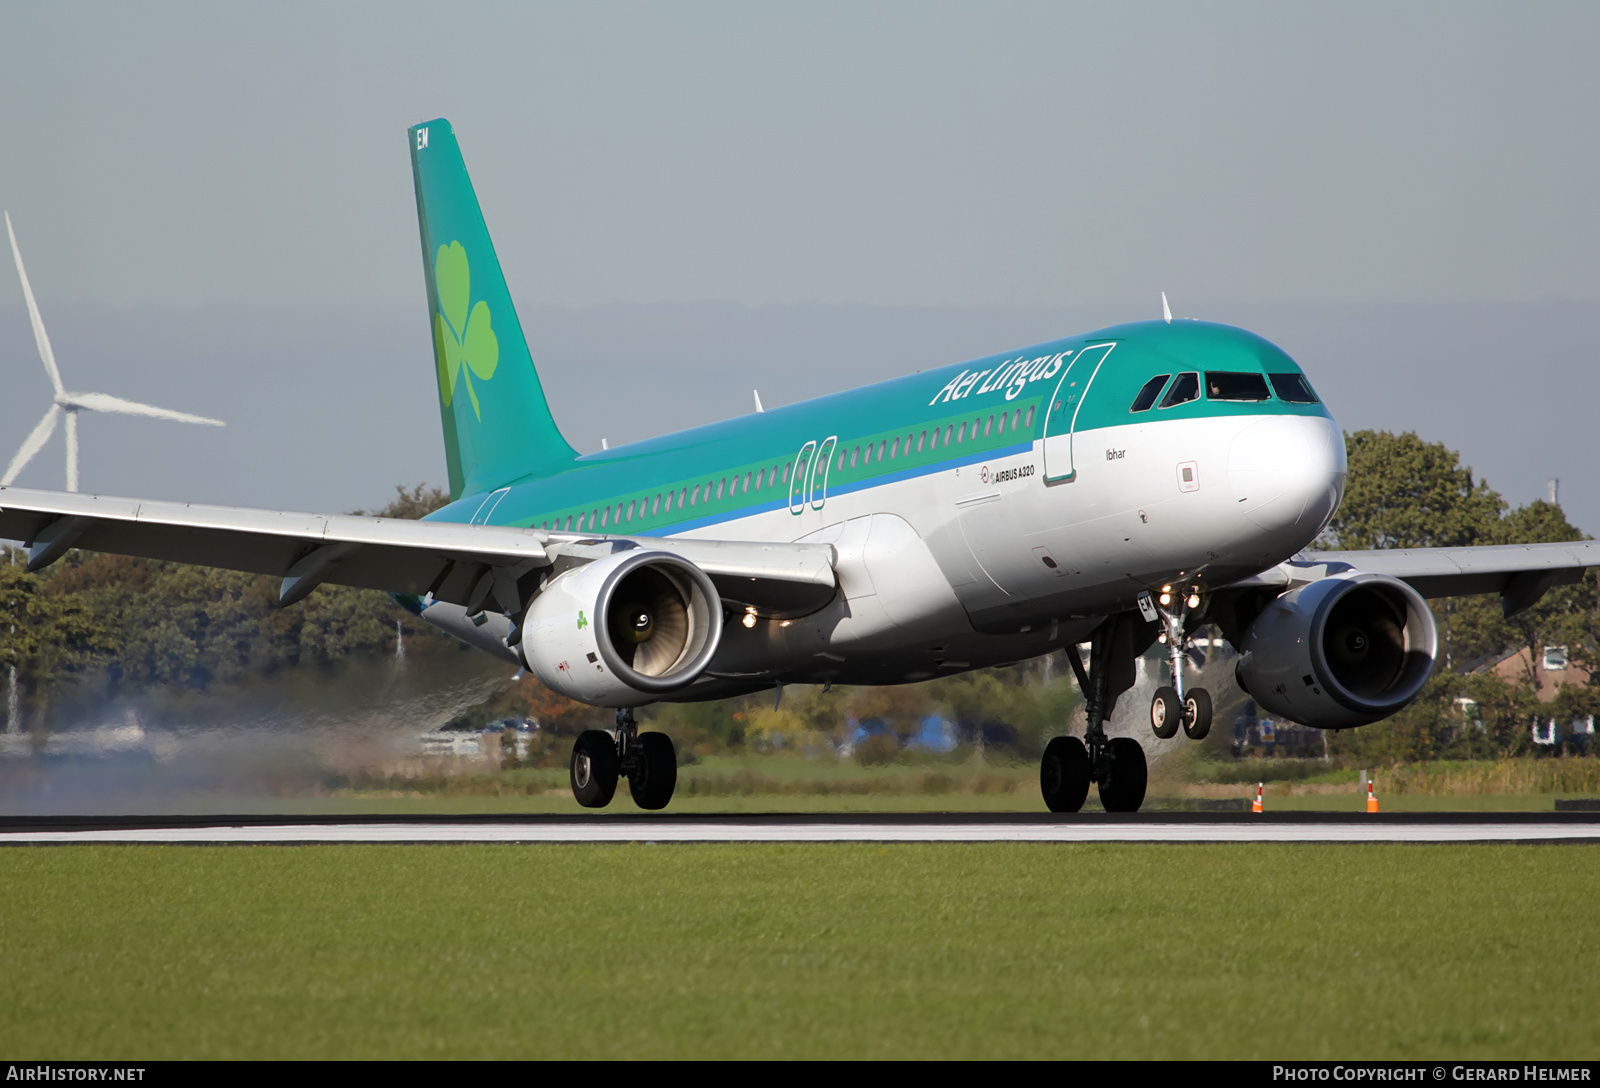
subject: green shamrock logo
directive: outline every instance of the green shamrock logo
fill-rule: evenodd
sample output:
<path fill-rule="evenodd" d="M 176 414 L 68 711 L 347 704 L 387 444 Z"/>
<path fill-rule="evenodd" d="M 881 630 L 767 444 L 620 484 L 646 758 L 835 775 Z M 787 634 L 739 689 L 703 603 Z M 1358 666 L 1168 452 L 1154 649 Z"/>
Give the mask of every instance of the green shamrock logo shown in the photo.
<path fill-rule="evenodd" d="M 577 626 L 580 630 L 586 627 L 588 622 L 582 609 L 578 613 Z"/>
<path fill-rule="evenodd" d="M 434 269 L 439 311 L 436 315 L 434 333 L 441 397 L 446 407 L 450 406 L 458 377 L 464 377 L 468 394 L 476 417 L 481 421 L 481 410 L 472 382 L 473 375 L 485 383 L 492 378 L 498 364 L 498 341 L 492 328 L 489 306 L 481 300 L 470 308 L 470 269 L 466 252 L 458 240 L 438 248 Z"/>

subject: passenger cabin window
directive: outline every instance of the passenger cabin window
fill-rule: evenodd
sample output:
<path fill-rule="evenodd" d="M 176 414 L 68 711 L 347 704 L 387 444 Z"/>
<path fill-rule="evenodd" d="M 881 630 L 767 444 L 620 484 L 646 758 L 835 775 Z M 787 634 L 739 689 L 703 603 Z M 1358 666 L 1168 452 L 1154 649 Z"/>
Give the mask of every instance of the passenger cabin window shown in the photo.
<path fill-rule="evenodd" d="M 1179 374 L 1173 381 L 1166 395 L 1160 403 L 1159 407 L 1164 409 L 1198 399 L 1199 393 L 1199 380 L 1197 372 L 1185 372 Z"/>
<path fill-rule="evenodd" d="M 1146 411 L 1154 405 L 1159 395 L 1169 378 L 1170 374 L 1164 374 L 1151 378 L 1141 389 L 1130 407 L 1130 411 L 1135 413 Z"/>
<path fill-rule="evenodd" d="M 1222 401 L 1264 401 L 1270 398 L 1265 378 L 1262 374 L 1253 372 L 1223 372 L 1209 371 L 1205 374 L 1207 399 Z"/>
<path fill-rule="evenodd" d="M 1033 428 L 1035 417 L 1035 406 L 1030 405 L 1027 410 L 1027 414 L 1024 423 L 1024 427 L 1030 430 Z"/>
<path fill-rule="evenodd" d="M 1278 398 L 1285 403 L 1298 404 L 1317 404 L 1318 399 L 1303 374 L 1297 373 L 1275 373 L 1267 375 Z"/>

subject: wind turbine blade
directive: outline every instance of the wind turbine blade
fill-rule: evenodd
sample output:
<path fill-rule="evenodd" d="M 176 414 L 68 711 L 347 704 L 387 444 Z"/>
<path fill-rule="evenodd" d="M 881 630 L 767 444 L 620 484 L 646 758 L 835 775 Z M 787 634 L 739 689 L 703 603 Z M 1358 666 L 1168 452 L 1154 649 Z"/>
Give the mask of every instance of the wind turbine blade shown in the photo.
<path fill-rule="evenodd" d="M 8 212 L 5 217 L 11 247 L 21 283 L 39 353 L 57 394 L 63 393 L 64 389 L 53 353 L 20 253 Z"/>
<path fill-rule="evenodd" d="M 3 478 L 0 478 L 0 486 L 9 486 L 27 464 L 49 440 L 55 429 L 61 410 L 58 406 L 52 405 L 24 442 L 12 460 Z"/>
<path fill-rule="evenodd" d="M 77 409 L 65 409 L 66 480 L 68 492 L 76 493 L 79 489 L 79 453 L 77 420 Z"/>
<path fill-rule="evenodd" d="M 64 393 L 57 401 L 63 408 L 78 408 L 107 413 L 129 414 L 181 422 L 219 426 L 225 426 L 224 422 L 210 418 L 144 404 L 105 394 L 95 393 Z"/>

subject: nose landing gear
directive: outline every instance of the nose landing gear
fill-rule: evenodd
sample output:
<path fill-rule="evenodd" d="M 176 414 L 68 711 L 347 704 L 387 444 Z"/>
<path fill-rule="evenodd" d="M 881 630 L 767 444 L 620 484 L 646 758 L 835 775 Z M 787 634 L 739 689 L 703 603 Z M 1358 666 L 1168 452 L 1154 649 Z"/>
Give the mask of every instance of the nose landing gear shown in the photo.
<path fill-rule="evenodd" d="M 602 730 L 587 730 L 580 734 L 574 744 L 569 766 L 569 777 L 574 798 L 585 808 L 604 808 L 613 800 L 619 778 L 626 777 L 633 800 L 641 809 L 660 810 L 669 803 L 675 790 L 677 770 L 675 748 L 669 737 L 659 732 L 639 733 L 632 709 L 619 709 L 616 714 L 616 736 Z"/>
<path fill-rule="evenodd" d="M 1212 702 L 1209 693 L 1201 687 L 1185 688 L 1184 668 L 1189 642 L 1188 629 L 1192 614 L 1197 615 L 1202 601 L 1196 588 L 1174 592 L 1170 586 L 1163 589 L 1155 605 L 1164 625 L 1160 638 L 1167 645 L 1171 684 L 1157 689 L 1152 698 L 1150 713 L 1152 731 L 1156 737 L 1166 739 L 1175 736 L 1180 724 L 1190 740 L 1199 740 L 1208 735 L 1212 721 Z"/>

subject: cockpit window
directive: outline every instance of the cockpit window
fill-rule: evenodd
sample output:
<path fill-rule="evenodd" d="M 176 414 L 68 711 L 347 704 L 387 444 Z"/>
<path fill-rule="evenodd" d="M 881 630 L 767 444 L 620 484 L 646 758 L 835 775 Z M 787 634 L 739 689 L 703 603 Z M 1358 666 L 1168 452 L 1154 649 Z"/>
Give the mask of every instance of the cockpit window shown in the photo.
<path fill-rule="evenodd" d="M 1152 378 L 1142 387 L 1130 408 L 1130 412 L 1141 412 L 1147 410 L 1153 406 L 1163 387 L 1171 375 L 1163 374 Z"/>
<path fill-rule="evenodd" d="M 1235 401 L 1264 401 L 1270 397 L 1264 375 L 1254 372 L 1225 372 L 1207 371 L 1206 376 L 1206 394 L 1208 400 Z"/>
<path fill-rule="evenodd" d="M 1268 375 L 1277 397 L 1286 403 L 1299 404 L 1317 404 L 1318 399 L 1303 374 L 1297 373 L 1275 373 Z"/>
<path fill-rule="evenodd" d="M 1178 374 L 1158 407 L 1165 409 L 1197 399 L 1199 395 L 1199 381 L 1197 372 L 1185 372 Z"/>

